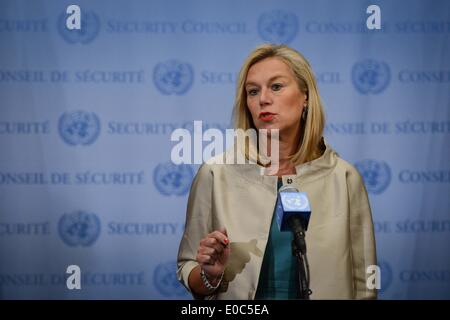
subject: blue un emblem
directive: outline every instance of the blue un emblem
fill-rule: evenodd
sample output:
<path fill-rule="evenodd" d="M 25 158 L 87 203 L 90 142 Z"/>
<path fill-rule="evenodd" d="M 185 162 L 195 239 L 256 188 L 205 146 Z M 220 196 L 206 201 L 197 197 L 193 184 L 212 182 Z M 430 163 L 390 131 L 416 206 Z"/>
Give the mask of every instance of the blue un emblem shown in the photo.
<path fill-rule="evenodd" d="M 178 280 L 176 274 L 176 263 L 174 260 L 173 262 L 163 263 L 159 264 L 155 269 L 153 277 L 154 283 L 159 292 L 164 296 L 169 297 L 178 297 L 188 296 L 188 293 L 186 289 Z"/>
<path fill-rule="evenodd" d="M 382 193 L 388 186 L 390 182 L 391 178 L 391 171 L 389 167 L 386 162 L 367 159 L 368 160 L 362 160 L 354 165 L 362 176 L 364 180 L 365 185 L 369 193 L 378 194 Z"/>
<path fill-rule="evenodd" d="M 159 192 L 164 195 L 174 195 L 181 196 L 186 194 L 189 190 L 194 175 L 193 170 L 189 165 L 184 164 L 176 165 L 171 162 L 167 162 L 169 163 L 159 164 L 154 170 L 153 177 L 154 183 Z"/>
<path fill-rule="evenodd" d="M 377 94 L 383 91 L 388 85 L 390 81 L 390 68 L 386 63 L 368 59 L 357 63 L 353 66 L 352 73 L 352 78 L 354 85 L 359 92 L 363 94 Z"/>
<path fill-rule="evenodd" d="M 75 247 L 78 246 L 84 246 L 84 247 L 92 245 L 97 239 L 100 233 L 100 220 L 95 214 L 82 211 L 77 211 L 72 213 L 63 215 L 59 220 L 58 229 L 61 239 L 69 246 Z"/>
<path fill-rule="evenodd" d="M 285 205 L 285 210 L 291 210 L 295 211 L 300 210 L 309 210 L 308 201 L 304 194 L 295 192 L 284 192 L 283 195 L 284 200 L 283 202 Z"/>
<path fill-rule="evenodd" d="M 175 60 L 171 60 L 166 62 L 157 64 L 154 69 L 153 74 L 153 79 L 156 86 L 160 92 L 166 95 L 173 95 L 171 94 L 181 95 L 185 93 L 189 90 L 192 85 L 194 76 L 194 72 L 192 66 L 187 63 L 183 63 Z"/>
<path fill-rule="evenodd" d="M 66 21 L 69 15 L 64 12 L 59 16 L 57 24 L 58 31 L 65 41 L 71 44 L 80 43 L 84 44 L 88 44 L 96 38 L 99 33 L 100 29 L 100 20 L 97 14 L 81 10 L 81 28 L 72 30 L 68 29 L 66 25 Z"/>
<path fill-rule="evenodd" d="M 277 10 L 262 14 L 258 20 L 258 30 L 261 37 L 263 40 L 273 43 L 282 43 L 287 44 L 293 40 L 297 34 L 298 30 L 298 20 L 296 15 L 292 13 Z"/>
<path fill-rule="evenodd" d="M 93 143 L 97 138 L 100 132 L 100 122 L 98 117 L 95 113 L 91 113 L 82 111 L 76 111 L 74 112 L 66 112 L 60 117 L 58 126 L 59 132 L 62 138 L 67 144 L 72 145 L 88 145 Z"/>

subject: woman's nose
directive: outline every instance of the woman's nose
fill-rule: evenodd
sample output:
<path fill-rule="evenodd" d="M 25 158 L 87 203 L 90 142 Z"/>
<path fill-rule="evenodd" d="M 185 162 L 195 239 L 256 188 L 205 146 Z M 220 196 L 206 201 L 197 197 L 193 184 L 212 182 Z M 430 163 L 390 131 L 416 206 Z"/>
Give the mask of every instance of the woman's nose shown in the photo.
<path fill-rule="evenodd" d="M 261 89 L 260 98 L 260 105 L 266 105 L 271 103 L 270 91 L 266 89 Z"/>

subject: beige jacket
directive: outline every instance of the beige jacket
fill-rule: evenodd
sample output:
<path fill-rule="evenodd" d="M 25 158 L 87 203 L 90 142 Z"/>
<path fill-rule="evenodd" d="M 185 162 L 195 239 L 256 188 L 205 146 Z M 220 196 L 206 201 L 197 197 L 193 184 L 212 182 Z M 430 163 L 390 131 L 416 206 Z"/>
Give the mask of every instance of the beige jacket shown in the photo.
<path fill-rule="evenodd" d="M 376 264 L 376 251 L 371 211 L 366 190 L 360 175 L 352 165 L 342 159 L 327 145 L 324 153 L 320 158 L 296 167 L 297 175 L 282 176 L 283 185 L 290 183 L 300 191 L 307 193 L 311 207 L 311 216 L 306 236 L 307 249 L 310 271 L 310 287 L 312 291 L 311 299 L 376 299 L 376 290 L 370 290 L 366 288 L 367 266 Z M 254 299 L 277 196 L 277 177 L 260 175 L 260 166 L 254 164 L 236 165 L 202 164 L 192 184 L 188 202 L 185 231 L 179 247 L 177 277 L 189 291 L 188 277 L 192 269 L 197 266 L 196 255 L 200 240 L 209 233 L 222 227 L 226 227 L 231 244 L 231 252 L 225 272 L 223 283 L 211 298 L 224 299 Z"/>

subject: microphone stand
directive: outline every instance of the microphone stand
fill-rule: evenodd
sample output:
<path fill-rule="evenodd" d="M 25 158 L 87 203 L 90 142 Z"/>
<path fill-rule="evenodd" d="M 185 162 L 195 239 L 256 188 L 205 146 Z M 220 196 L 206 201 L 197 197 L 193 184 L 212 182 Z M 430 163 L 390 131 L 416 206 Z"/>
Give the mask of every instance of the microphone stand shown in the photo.
<path fill-rule="evenodd" d="M 301 222 L 297 219 L 290 219 L 290 224 L 293 232 L 294 238 L 292 241 L 292 253 L 297 259 L 298 267 L 299 285 L 300 299 L 309 300 L 312 292 L 309 287 L 310 276 L 309 271 L 309 266 L 306 253 L 306 248 L 305 233 Z"/>

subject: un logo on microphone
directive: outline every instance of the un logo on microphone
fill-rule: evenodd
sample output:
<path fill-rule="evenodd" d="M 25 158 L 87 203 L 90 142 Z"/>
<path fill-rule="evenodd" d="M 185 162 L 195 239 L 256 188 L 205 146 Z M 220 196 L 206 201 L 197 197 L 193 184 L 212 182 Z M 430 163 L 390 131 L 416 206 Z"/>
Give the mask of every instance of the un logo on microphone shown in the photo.
<path fill-rule="evenodd" d="M 355 166 L 363 178 L 366 188 L 369 193 L 375 194 L 379 194 L 383 192 L 388 186 L 390 182 L 391 178 L 391 171 L 387 163 L 383 161 L 379 161 L 368 159 L 355 163 Z"/>
<path fill-rule="evenodd" d="M 370 59 L 366 59 L 368 60 L 361 61 L 355 64 L 352 69 L 352 80 L 355 87 L 360 93 L 365 94 L 377 94 L 383 91 L 388 85 L 390 81 L 390 68 L 386 63 Z"/>
<path fill-rule="evenodd" d="M 57 26 L 59 33 L 66 42 L 72 44 L 79 43 L 83 44 L 87 44 L 91 42 L 96 38 L 99 33 L 100 29 L 100 20 L 97 14 L 83 10 L 82 9 L 81 16 L 81 28 L 72 30 L 68 29 L 66 25 L 66 21 L 68 16 L 65 12 L 60 14 L 57 22 Z"/>
<path fill-rule="evenodd" d="M 178 280 L 176 274 L 177 268 L 176 261 L 165 263 L 161 263 L 155 268 L 153 276 L 154 285 L 163 296 L 179 298 L 184 296 L 188 297 L 188 293 L 186 289 Z"/>
<path fill-rule="evenodd" d="M 285 206 L 285 210 L 305 210 L 309 209 L 309 202 L 305 195 L 302 193 L 297 193 L 291 192 L 293 193 L 285 192 L 287 193 L 283 193 L 283 198 Z"/>
<path fill-rule="evenodd" d="M 171 60 L 166 62 L 160 63 L 156 65 L 153 71 L 153 78 L 155 85 L 160 92 L 165 95 L 183 95 L 189 90 L 192 85 L 194 77 L 194 72 L 192 67 L 190 64 L 181 62 L 176 60 Z"/>
<path fill-rule="evenodd" d="M 75 146 L 76 145 L 89 145 L 93 143 L 97 138 L 100 132 L 100 121 L 98 117 L 95 113 L 91 113 L 83 111 L 76 111 L 72 112 L 67 112 L 62 115 L 59 119 L 58 129 L 59 133 L 63 140 L 65 142 L 69 145 Z"/>
<path fill-rule="evenodd" d="M 296 15 L 292 13 L 279 10 L 268 12 L 261 15 L 258 20 L 258 30 L 260 35 L 263 40 L 273 43 L 281 43 L 288 44 L 294 39 L 297 34 L 298 30 L 298 20 Z"/>
<path fill-rule="evenodd" d="M 96 241 L 100 234 L 100 229 L 101 227 L 100 220 L 95 214 L 82 211 L 77 211 L 72 213 L 63 215 L 59 220 L 58 227 L 59 234 L 64 243 L 72 247 L 78 247 L 76 246 L 86 247 L 92 245 Z"/>
<path fill-rule="evenodd" d="M 168 196 L 172 195 L 181 196 L 186 194 L 189 190 L 194 175 L 193 170 L 191 166 L 184 164 L 176 165 L 171 162 L 159 164 L 154 170 L 153 177 L 154 183 L 159 192 L 164 195 Z"/>

